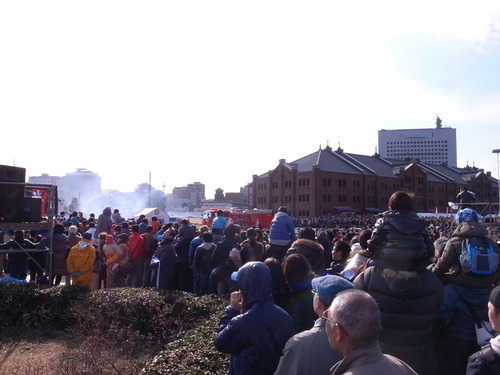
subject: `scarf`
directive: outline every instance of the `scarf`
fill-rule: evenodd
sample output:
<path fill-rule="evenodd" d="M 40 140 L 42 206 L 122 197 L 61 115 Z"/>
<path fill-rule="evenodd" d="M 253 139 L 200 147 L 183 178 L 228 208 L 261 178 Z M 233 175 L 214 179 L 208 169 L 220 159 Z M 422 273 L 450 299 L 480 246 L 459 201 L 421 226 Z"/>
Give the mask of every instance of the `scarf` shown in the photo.
<path fill-rule="evenodd" d="M 493 350 L 499 355 L 500 355 L 500 335 L 497 335 L 497 336 L 493 338 L 490 340 L 490 344 Z"/>

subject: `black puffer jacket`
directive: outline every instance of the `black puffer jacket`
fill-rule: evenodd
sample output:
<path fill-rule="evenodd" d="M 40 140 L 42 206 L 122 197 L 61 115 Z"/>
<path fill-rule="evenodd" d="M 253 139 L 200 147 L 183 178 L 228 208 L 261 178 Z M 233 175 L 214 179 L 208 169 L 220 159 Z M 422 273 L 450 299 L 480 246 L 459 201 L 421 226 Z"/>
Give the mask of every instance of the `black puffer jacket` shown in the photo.
<path fill-rule="evenodd" d="M 229 235 L 225 235 L 224 239 L 220 242 L 216 244 L 216 247 L 212 254 L 212 268 L 224 265 L 226 266 L 225 271 L 229 276 L 232 272 L 237 270 L 236 266 L 229 259 L 229 255 L 230 251 L 234 248 L 239 248 L 239 244 L 235 236 Z"/>
<path fill-rule="evenodd" d="M 213 269 L 212 264 L 212 253 L 214 252 L 216 245 L 212 243 L 208 243 L 204 242 L 202 245 L 198 246 L 196 250 L 195 249 L 194 262 L 195 268 L 197 273 L 206 274 L 210 274 Z"/>
<path fill-rule="evenodd" d="M 377 220 L 371 238 L 368 242 L 368 249 L 374 259 L 374 264 L 379 267 L 384 268 L 388 267 L 396 270 L 407 271 L 420 271 L 428 265 L 430 260 L 434 255 L 434 244 L 428 232 L 427 227 L 428 223 L 411 211 L 405 210 L 391 210 L 383 213 L 382 217 Z"/>
<path fill-rule="evenodd" d="M 421 272 L 396 271 L 388 268 L 369 267 L 353 281 L 356 287 L 367 292 L 376 300 L 381 312 L 381 324 L 383 328 L 380 334 L 380 344 L 383 352 L 394 356 L 406 362 L 419 374 L 431 374 L 432 364 L 431 360 L 433 351 L 432 342 L 432 332 L 433 316 L 443 302 L 444 294 L 442 283 L 432 272 L 425 269 Z"/>
<path fill-rule="evenodd" d="M 470 356 L 468 360 L 467 371 L 467 375 L 489 375 L 496 374 L 500 373 L 500 355 L 490 347 L 492 346 L 490 345 L 485 346 L 479 351 Z"/>

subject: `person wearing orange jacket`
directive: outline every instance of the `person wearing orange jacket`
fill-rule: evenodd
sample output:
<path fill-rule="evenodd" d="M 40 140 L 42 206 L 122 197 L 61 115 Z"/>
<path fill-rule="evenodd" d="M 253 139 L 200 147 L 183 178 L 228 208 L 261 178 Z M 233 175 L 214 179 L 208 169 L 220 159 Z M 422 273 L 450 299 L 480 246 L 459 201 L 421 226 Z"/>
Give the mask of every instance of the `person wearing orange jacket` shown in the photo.
<path fill-rule="evenodd" d="M 91 245 L 92 235 L 89 233 L 84 233 L 81 241 L 71 248 L 70 252 L 67 259 L 67 268 L 69 273 L 72 277 L 72 285 L 82 285 L 90 288 L 92 273 L 92 269 L 96 255 L 96 249 Z"/>

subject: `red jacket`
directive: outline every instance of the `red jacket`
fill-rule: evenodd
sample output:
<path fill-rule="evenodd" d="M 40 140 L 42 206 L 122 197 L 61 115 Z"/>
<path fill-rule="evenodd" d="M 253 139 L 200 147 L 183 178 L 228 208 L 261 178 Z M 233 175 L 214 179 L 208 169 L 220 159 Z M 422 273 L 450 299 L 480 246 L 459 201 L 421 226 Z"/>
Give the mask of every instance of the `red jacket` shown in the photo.
<path fill-rule="evenodd" d="M 129 238 L 129 253 L 133 262 L 134 261 L 136 260 L 140 257 L 144 257 L 144 239 L 141 237 L 139 232 L 132 232 L 131 236 Z"/>

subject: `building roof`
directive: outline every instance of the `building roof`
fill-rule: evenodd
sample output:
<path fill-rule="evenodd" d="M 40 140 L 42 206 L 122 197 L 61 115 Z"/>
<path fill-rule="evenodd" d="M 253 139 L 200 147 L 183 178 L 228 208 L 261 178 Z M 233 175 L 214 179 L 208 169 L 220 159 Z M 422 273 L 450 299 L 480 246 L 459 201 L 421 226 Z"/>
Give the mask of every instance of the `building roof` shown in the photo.
<path fill-rule="evenodd" d="M 399 170 L 407 168 L 415 164 L 426 172 L 430 182 L 447 182 L 459 184 L 468 184 L 469 176 L 483 171 L 477 168 L 462 168 L 452 167 L 445 165 L 434 165 L 422 163 L 418 160 L 406 161 L 384 158 L 377 154 L 371 156 L 348 153 L 344 153 L 342 149 L 333 150 L 328 146 L 289 163 L 280 160 L 280 164 L 291 170 L 297 170 L 298 173 L 311 172 L 314 168 L 318 168 L 324 172 L 332 172 L 350 174 L 379 176 L 389 178 L 398 178 Z M 258 176 L 258 178 L 264 178 L 269 177 L 269 171 Z"/>
<path fill-rule="evenodd" d="M 312 170 L 312 167 L 317 166 L 322 171 L 353 174 L 361 174 L 364 172 L 357 165 L 351 162 L 346 158 L 340 156 L 328 149 L 321 149 L 313 153 L 303 157 L 291 163 L 287 163 L 292 167 L 296 167 L 298 172 L 304 172 Z"/>
<path fill-rule="evenodd" d="M 375 175 L 387 177 L 395 177 L 390 164 L 378 157 L 344 153 L 342 149 L 333 150 L 328 146 L 324 149 L 320 149 L 315 152 L 289 163 L 283 163 L 291 169 L 296 169 L 298 173 L 311 171 L 313 167 L 318 167 L 321 171 L 351 174 L 368 175 Z M 260 176 L 265 178 L 265 175 Z"/>

